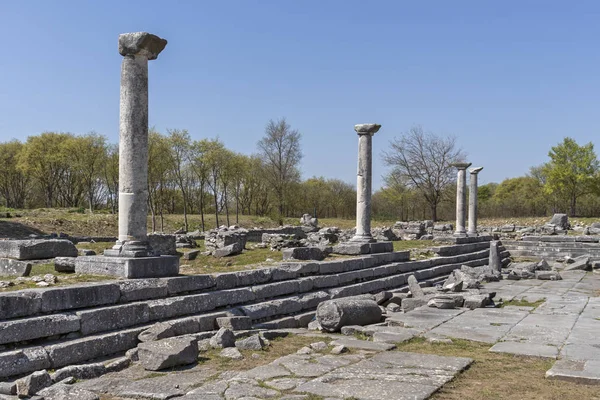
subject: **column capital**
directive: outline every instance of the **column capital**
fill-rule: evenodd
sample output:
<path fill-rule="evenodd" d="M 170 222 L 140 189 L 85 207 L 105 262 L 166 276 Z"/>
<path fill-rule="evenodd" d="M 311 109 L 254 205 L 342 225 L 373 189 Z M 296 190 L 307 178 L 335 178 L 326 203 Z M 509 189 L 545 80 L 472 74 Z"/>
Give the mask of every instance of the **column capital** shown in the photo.
<path fill-rule="evenodd" d="M 354 126 L 354 130 L 356 131 L 359 136 L 362 135 L 367 135 L 372 136 L 381 128 L 381 124 L 358 124 Z"/>
<path fill-rule="evenodd" d="M 477 167 L 473 168 L 469 170 L 470 174 L 476 175 L 477 174 L 484 168 L 482 167 Z"/>
<path fill-rule="evenodd" d="M 134 55 L 146 56 L 150 60 L 156 59 L 160 53 L 165 47 L 167 44 L 167 40 L 161 38 L 155 35 L 145 32 L 137 32 L 133 33 L 125 33 L 119 35 L 118 44 L 119 53 L 123 56 L 136 56 Z"/>
<path fill-rule="evenodd" d="M 465 170 L 472 165 L 470 164 L 472 163 L 454 163 L 449 165 L 456 167 L 459 170 Z"/>

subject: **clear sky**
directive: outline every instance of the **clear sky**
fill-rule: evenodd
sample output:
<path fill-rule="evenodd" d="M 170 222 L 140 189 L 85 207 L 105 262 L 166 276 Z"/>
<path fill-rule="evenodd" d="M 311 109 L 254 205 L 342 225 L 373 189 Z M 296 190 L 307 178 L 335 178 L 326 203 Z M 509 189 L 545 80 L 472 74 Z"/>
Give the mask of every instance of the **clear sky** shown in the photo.
<path fill-rule="evenodd" d="M 150 124 L 163 132 L 168 128 L 188 129 L 193 138 L 218 137 L 231 149 L 252 154 L 268 120 L 285 116 L 290 124 L 302 133 L 303 177 L 326 176 L 355 183 L 357 146 L 354 123 L 382 123 L 382 128 L 374 137 L 374 185 L 380 187 L 385 169 L 379 157 L 391 139 L 417 124 L 440 135 L 454 134 L 474 165 L 486 167 L 479 176 L 482 184 L 525 174 L 531 166 L 546 162 L 548 149 L 570 135 L 581 144 L 592 141 L 600 152 L 600 1 L 475 1 L 253 0 L 222 1 L 0 0 L 0 35 L 3 39 L 0 61 L 0 140 L 21 139 L 46 131 L 84 133 L 94 130 L 118 142 L 120 56 L 117 51 L 118 34 L 146 30 L 170 41 L 157 60 L 150 62 Z"/>

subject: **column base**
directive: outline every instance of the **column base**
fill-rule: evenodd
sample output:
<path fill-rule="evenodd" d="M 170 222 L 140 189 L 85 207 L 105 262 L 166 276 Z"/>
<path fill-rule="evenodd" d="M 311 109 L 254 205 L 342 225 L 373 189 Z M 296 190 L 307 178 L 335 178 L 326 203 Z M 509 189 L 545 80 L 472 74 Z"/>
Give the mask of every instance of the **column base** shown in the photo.
<path fill-rule="evenodd" d="M 354 243 L 363 243 L 361 244 L 369 243 L 373 243 L 378 242 L 373 238 L 371 234 L 363 234 L 361 235 L 356 235 L 352 237 L 349 241 L 349 242 Z"/>
<path fill-rule="evenodd" d="M 393 252 L 393 242 L 385 241 L 387 242 L 380 242 L 364 243 L 348 241 L 337 245 L 333 249 L 333 253 L 337 254 L 348 255 L 359 255 L 372 254 Z"/>
<path fill-rule="evenodd" d="M 469 231 L 468 233 L 467 231 L 467 236 L 471 237 L 475 237 L 479 236 L 478 232 L 476 231 Z"/>
<path fill-rule="evenodd" d="M 124 241 L 124 242 L 117 240 L 116 244 L 110 249 L 104 250 L 104 256 L 111 257 L 125 257 L 129 258 L 148 257 L 155 256 L 150 246 L 148 241 Z"/>
<path fill-rule="evenodd" d="M 143 257 L 130 257 L 86 256 L 75 258 L 75 272 L 81 274 L 106 275 L 133 279 L 138 278 L 150 278 L 174 276 L 179 275 L 179 257 L 175 256 Z"/>

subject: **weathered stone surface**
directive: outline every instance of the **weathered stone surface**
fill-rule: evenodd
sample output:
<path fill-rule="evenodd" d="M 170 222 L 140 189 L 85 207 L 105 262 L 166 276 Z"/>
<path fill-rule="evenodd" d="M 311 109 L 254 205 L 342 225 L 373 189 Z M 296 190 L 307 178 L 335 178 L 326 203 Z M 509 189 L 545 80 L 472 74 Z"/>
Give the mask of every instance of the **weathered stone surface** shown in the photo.
<path fill-rule="evenodd" d="M 77 332 L 80 328 L 80 322 L 77 316 L 70 314 L 54 314 L 45 316 L 5 321 L 0 323 L 0 344 L 12 343 L 47 337 L 72 332 Z"/>
<path fill-rule="evenodd" d="M 145 279 L 135 279 L 122 281 L 118 282 L 120 289 L 120 302 L 128 302 L 166 297 L 168 296 L 167 283 L 165 280 L 155 278 L 149 278 Z"/>
<path fill-rule="evenodd" d="M 0 382 L 0 395 L 16 395 L 16 383 L 14 382 Z"/>
<path fill-rule="evenodd" d="M 120 297 L 120 289 L 118 284 L 114 283 L 99 283 L 91 284 L 45 289 L 39 291 L 42 303 L 41 312 L 48 312 L 81 308 L 116 303 Z"/>
<path fill-rule="evenodd" d="M 583 270 L 587 270 L 591 269 L 590 258 L 591 257 L 587 255 L 583 255 L 583 256 L 576 257 L 573 262 L 567 265 L 564 269 L 564 271 Z"/>
<path fill-rule="evenodd" d="M 20 260 L 25 260 L 46 259 L 58 257 L 77 257 L 78 253 L 77 249 L 71 241 L 64 239 L 33 239 L 29 240 L 4 240 L 0 241 L 0 258 L 10 258 Z"/>
<path fill-rule="evenodd" d="M 123 305 L 98 308 L 80 311 L 76 313 L 81 320 L 81 331 L 84 335 L 129 327 L 146 323 L 149 321 L 149 308 L 147 303 L 133 303 Z"/>
<path fill-rule="evenodd" d="M 294 248 L 289 248 L 283 249 L 283 261 L 292 259 L 301 260 L 315 260 L 319 261 L 324 259 L 325 255 L 321 249 L 317 247 L 298 247 Z"/>
<path fill-rule="evenodd" d="M 464 297 L 464 307 L 472 309 L 485 307 L 486 305 L 490 304 L 490 300 L 489 295 L 483 294 L 479 294 L 481 295 L 468 295 Z"/>
<path fill-rule="evenodd" d="M 342 338 L 330 342 L 330 345 L 335 346 L 344 346 L 348 348 L 352 348 L 359 349 L 375 351 L 386 351 L 393 350 L 397 345 L 383 342 L 374 342 L 362 340 L 346 338 Z"/>
<path fill-rule="evenodd" d="M 240 254 L 243 250 L 243 247 L 241 243 L 237 242 L 230 245 L 220 248 L 214 250 L 213 252 L 213 256 L 218 258 Z"/>
<path fill-rule="evenodd" d="M 152 249 L 155 256 L 168 255 L 177 256 L 176 239 L 175 235 L 159 233 L 148 234 L 148 240 L 149 244 Z"/>
<path fill-rule="evenodd" d="M 488 264 L 492 271 L 496 271 L 501 272 L 502 270 L 502 263 L 499 250 L 500 242 L 498 241 L 490 241 L 490 248 L 489 259 Z"/>
<path fill-rule="evenodd" d="M 0 293 L 0 320 L 5 319 L 25 316 L 34 315 L 41 311 L 41 297 L 39 291 L 31 290 L 23 290 L 25 291 Z"/>
<path fill-rule="evenodd" d="M 427 305 L 430 307 L 442 309 L 453 309 L 455 306 L 455 301 L 453 298 L 449 298 L 440 296 L 438 296 L 428 301 Z"/>
<path fill-rule="evenodd" d="M 50 360 L 44 348 L 40 347 L 31 347 L 18 350 L 0 353 L 0 378 L 18 375 L 38 370 L 41 370 L 50 367 Z"/>
<path fill-rule="evenodd" d="M 558 280 L 562 280 L 562 278 L 560 274 L 556 271 L 535 271 L 535 275 L 536 279 L 543 280 L 549 280 L 553 281 Z"/>
<path fill-rule="evenodd" d="M 46 370 L 41 371 L 37 371 L 26 377 L 16 381 L 17 387 L 17 393 L 19 397 L 25 397 L 33 395 L 37 393 L 41 390 L 53 384 L 50 376 Z"/>
<path fill-rule="evenodd" d="M 339 331 L 343 326 L 350 325 L 365 325 L 380 322 L 382 313 L 378 304 L 373 300 L 368 300 L 347 298 L 347 299 L 342 298 L 340 299 L 331 300 L 321 303 L 317 308 L 316 315 L 316 319 L 324 330 L 332 332 Z"/>
<path fill-rule="evenodd" d="M 0 276 L 19 276 L 17 277 L 29 276 L 32 267 L 32 263 L 6 258 L 0 258 Z"/>
<path fill-rule="evenodd" d="M 122 331 L 87 337 L 47 346 L 45 348 L 51 361 L 52 367 L 56 369 L 65 366 L 79 363 L 103 356 L 125 351 L 137 346 L 138 341 L 137 337 L 142 330 L 140 327 Z"/>
<path fill-rule="evenodd" d="M 195 260 L 200 254 L 200 250 L 192 250 L 185 253 L 184 252 L 183 258 L 184 260 L 189 261 Z"/>
<path fill-rule="evenodd" d="M 60 383 L 53 385 L 38 392 L 39 395 L 48 400 L 99 400 L 100 398 L 98 395 L 90 391 L 76 387 L 72 385 L 68 385 Z"/>
<path fill-rule="evenodd" d="M 235 347 L 242 350 L 254 350 L 256 351 L 261 350 L 265 347 L 265 343 L 261 337 L 257 333 L 244 339 L 238 340 L 235 343 Z"/>
<path fill-rule="evenodd" d="M 138 335 L 138 339 L 142 342 L 146 342 L 159 340 L 175 336 L 175 329 L 172 324 L 160 322 L 153 325 L 149 328 L 145 330 Z"/>
<path fill-rule="evenodd" d="M 91 363 L 93 364 L 88 364 L 68 366 L 57 370 L 51 375 L 52 381 L 56 382 L 60 382 L 67 378 L 72 377 L 76 379 L 90 379 L 98 377 L 106 373 L 106 367 L 101 363 Z"/>
<path fill-rule="evenodd" d="M 215 282 L 213 277 L 209 275 L 188 275 L 190 276 L 185 276 L 166 278 L 162 279 L 167 282 L 168 293 L 171 295 L 178 294 L 184 292 L 190 292 L 202 290 L 214 287 L 215 286 Z"/>
<path fill-rule="evenodd" d="M 150 311 L 150 321 L 165 319 L 180 316 L 199 313 L 212 310 L 215 308 L 215 298 L 213 293 L 204 293 L 202 294 L 173 297 L 149 301 L 148 304 Z"/>
<path fill-rule="evenodd" d="M 75 272 L 75 265 L 76 257 L 57 257 L 54 259 L 54 263 L 55 271 L 65 273 L 71 273 Z"/>
<path fill-rule="evenodd" d="M 211 347 L 216 348 L 220 348 L 235 347 L 235 337 L 234 333 L 230 330 L 225 328 L 220 328 L 218 332 L 211 338 L 209 343 Z"/>
<path fill-rule="evenodd" d="M 224 317 L 216 318 L 216 322 L 219 328 L 224 328 L 229 329 L 234 331 L 237 330 L 248 330 L 252 328 L 252 322 L 251 318 L 244 316 L 235 316 L 231 317 Z"/>
<path fill-rule="evenodd" d="M 166 47 L 167 41 L 155 35 L 145 32 L 136 32 L 134 33 L 127 33 L 119 35 L 119 47 L 118 45 L 119 52 L 122 56 L 141 55 L 145 57 L 149 60 L 153 60 L 157 58 L 161 51 Z"/>
<path fill-rule="evenodd" d="M 410 275 L 407 280 L 409 290 L 414 298 L 421 298 L 425 296 L 425 294 L 423 290 L 418 283 L 418 282 L 414 275 Z"/>
<path fill-rule="evenodd" d="M 241 352 L 235 347 L 226 347 L 228 348 L 224 348 L 220 353 L 220 356 L 223 357 L 230 358 L 236 360 L 240 360 L 244 358 Z"/>
<path fill-rule="evenodd" d="M 143 343 L 139 344 L 138 349 L 138 353 L 139 361 L 146 370 L 156 371 L 172 367 L 191 364 L 196 362 L 198 355 L 198 344 L 196 339 L 191 337 L 176 337 L 161 340 Z"/>
<path fill-rule="evenodd" d="M 556 213 L 558 214 L 554 214 L 549 223 L 555 226 L 559 229 L 563 230 L 567 230 L 571 228 L 570 227 L 568 216 L 566 214 L 562 214 Z"/>
<path fill-rule="evenodd" d="M 428 297 L 422 297 L 420 298 L 407 298 L 403 300 L 401 305 L 402 311 L 406 313 L 407 312 L 415 309 L 416 308 L 423 306 L 427 304 L 429 299 Z"/>
<path fill-rule="evenodd" d="M 132 279 L 143 278 L 156 278 L 161 277 L 174 276 L 179 273 L 179 258 L 175 256 L 137 257 L 106 256 L 107 249 L 104 256 L 77 257 L 76 261 L 75 272 L 85 274 L 106 275 Z"/>

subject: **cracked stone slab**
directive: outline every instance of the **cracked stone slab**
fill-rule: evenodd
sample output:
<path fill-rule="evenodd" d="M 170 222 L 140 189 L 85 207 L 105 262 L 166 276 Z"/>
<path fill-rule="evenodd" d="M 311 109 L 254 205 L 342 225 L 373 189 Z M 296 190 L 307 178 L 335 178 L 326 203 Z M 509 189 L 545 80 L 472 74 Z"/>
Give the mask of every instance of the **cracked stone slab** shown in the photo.
<path fill-rule="evenodd" d="M 407 328 L 412 328 L 424 332 L 448 321 L 462 314 L 467 310 L 463 309 L 438 309 L 427 307 L 421 307 L 404 314 L 397 314 L 392 317 L 387 319 L 388 325 L 392 326 L 397 325 Z"/>
<path fill-rule="evenodd" d="M 550 370 L 546 372 L 546 378 L 551 379 L 567 381 L 583 384 L 589 384 L 600 385 L 600 360 L 573 360 L 561 359 L 563 360 L 558 360 Z"/>
<path fill-rule="evenodd" d="M 395 344 L 380 342 L 374 342 L 356 339 L 346 338 L 341 338 L 331 342 L 330 345 L 333 346 L 337 346 L 342 345 L 349 348 L 376 351 L 387 351 L 392 350 L 396 348 Z"/>
<path fill-rule="evenodd" d="M 449 381 L 458 373 L 471 364 L 472 359 L 400 352 L 386 352 L 378 354 L 371 358 L 349 366 L 343 367 L 305 383 L 299 386 L 296 391 L 327 397 L 353 398 L 364 400 L 386 399 L 411 400 L 427 399 L 444 384 Z"/>
<path fill-rule="evenodd" d="M 527 343 L 544 345 L 561 346 L 565 341 L 579 316 L 574 314 L 561 315 L 529 314 L 512 328 L 502 339 L 504 341 Z"/>
<path fill-rule="evenodd" d="M 559 348 L 556 346 L 543 344 L 524 342 L 512 342 L 509 341 L 505 342 L 500 342 L 491 347 L 489 351 L 493 352 L 514 354 L 528 356 L 557 359 L 559 352 Z"/>
<path fill-rule="evenodd" d="M 271 364 L 280 365 L 284 367 L 297 377 L 318 377 L 337 368 L 359 361 L 363 358 L 357 355 L 346 355 L 342 356 L 324 355 L 314 355 L 312 356 L 295 354 L 282 357 Z"/>

